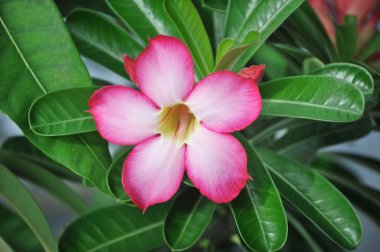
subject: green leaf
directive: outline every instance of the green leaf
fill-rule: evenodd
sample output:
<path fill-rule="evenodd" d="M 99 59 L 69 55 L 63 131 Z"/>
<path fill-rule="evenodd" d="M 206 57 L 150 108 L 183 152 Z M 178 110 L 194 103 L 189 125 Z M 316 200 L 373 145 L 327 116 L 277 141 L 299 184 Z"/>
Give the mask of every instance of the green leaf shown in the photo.
<path fill-rule="evenodd" d="M 363 94 L 367 98 L 371 97 L 374 90 L 374 81 L 370 73 L 364 68 L 355 64 L 345 63 L 333 63 L 320 68 L 310 73 L 310 74 L 315 75 L 319 75 L 335 77 L 335 78 L 347 81 L 359 89 Z"/>
<path fill-rule="evenodd" d="M 205 6 L 212 9 L 212 10 L 219 11 L 223 12 L 226 11 L 227 7 L 229 1 L 227 0 L 202 0 Z"/>
<path fill-rule="evenodd" d="M 6 241 L 4 241 L 4 240 L 0 235 L 0 251 L 5 252 L 13 252 L 12 248 L 8 245 Z"/>
<path fill-rule="evenodd" d="M 262 96 L 263 106 L 261 114 L 271 116 L 286 116 L 290 117 L 311 119 L 323 121 L 340 122 L 346 122 L 358 120 L 362 116 L 364 109 L 364 98 L 362 94 L 357 88 L 352 85 L 348 85 L 346 81 L 327 76 L 297 76 L 283 78 L 264 83 L 259 88 Z"/>
<path fill-rule="evenodd" d="M 115 23 L 106 15 L 100 12 L 84 9 L 77 9 L 70 13 L 66 21 L 67 26 L 81 54 L 108 68 L 122 76 L 126 76 L 123 62 L 122 55 L 126 54 L 134 59 L 142 52 L 143 48 L 128 32 Z"/>
<path fill-rule="evenodd" d="M 292 160 L 276 154 L 268 150 L 259 149 L 259 153 L 264 161 L 271 174 L 274 181 L 282 196 L 330 238 L 341 246 L 347 249 L 355 249 L 361 241 L 363 232 L 361 223 L 355 211 L 347 199 L 329 182 L 315 171 Z"/>
<path fill-rule="evenodd" d="M 360 54 L 361 55 L 358 55 L 361 61 L 365 61 L 366 60 L 372 55 L 377 52 L 380 48 L 380 36 L 379 34 L 375 34 L 368 43 Z"/>
<path fill-rule="evenodd" d="M 230 38 L 223 38 L 218 45 L 217 49 L 216 58 L 216 65 L 218 65 L 221 60 L 228 52 L 231 49 L 235 42 L 234 39 Z"/>
<path fill-rule="evenodd" d="M 287 219 L 289 223 L 297 232 L 306 242 L 311 250 L 311 251 L 316 252 L 323 252 L 323 249 L 319 246 L 317 242 L 314 238 L 307 230 L 299 220 L 291 214 L 288 211 L 287 214 Z"/>
<path fill-rule="evenodd" d="M 41 96 L 32 103 L 29 113 L 29 119 L 30 127 L 35 134 L 46 136 L 58 136 L 82 133 L 96 131 L 96 126 L 91 114 L 87 112 L 89 109 L 88 102 L 93 92 L 100 87 L 90 87 L 72 88 L 54 91 Z"/>
<path fill-rule="evenodd" d="M 314 70 L 319 69 L 324 67 L 324 64 L 319 59 L 314 57 L 312 57 L 305 59 L 303 62 L 303 70 L 304 74 L 311 74 Z M 337 77 L 337 76 L 325 74 L 328 76 Z"/>
<path fill-rule="evenodd" d="M 355 162 L 364 166 L 376 172 L 380 172 L 380 160 L 368 156 L 356 154 L 355 153 L 339 152 L 329 152 L 327 155 L 334 158 L 340 158 L 347 159 L 351 161 Z"/>
<path fill-rule="evenodd" d="M 44 250 L 38 240 L 29 227 L 20 216 L 15 213 L 4 206 L 0 204 L 0 215 L 2 218 L 0 228 L 0 234 L 7 242 L 16 252 L 40 252 Z"/>
<path fill-rule="evenodd" d="M 189 186 L 174 202 L 170 210 L 169 211 L 164 223 L 163 232 L 167 244 L 173 251 L 179 251 L 188 249 L 197 242 L 211 221 L 217 204 L 200 195 L 199 191 Z"/>
<path fill-rule="evenodd" d="M 270 148 L 279 151 L 279 153 L 289 155 L 305 148 L 309 148 L 318 149 L 327 146 L 341 143 L 362 137 L 370 133 L 372 126 L 371 118 L 368 116 L 364 116 L 359 120 L 354 122 L 342 124 L 338 123 L 319 122 L 307 120 L 303 120 L 293 121 L 293 124 L 287 127 L 287 131 L 283 136 L 278 138 L 272 145 L 269 145 Z"/>
<path fill-rule="evenodd" d="M 131 200 L 126 193 L 123 188 L 122 181 L 122 175 L 123 165 L 126 158 L 132 149 L 132 147 L 127 147 L 127 149 L 117 156 L 111 165 L 108 171 L 107 176 L 107 180 L 109 189 L 112 194 L 118 201 L 123 202 L 130 202 Z"/>
<path fill-rule="evenodd" d="M 164 0 L 127 0 L 129 1 L 121 0 L 106 0 L 107 3 L 111 10 L 133 31 L 140 37 L 143 41 L 148 42 L 148 38 L 152 38 L 159 34 L 170 35 L 174 36 L 179 37 L 177 29 L 165 11 L 164 6 Z"/>
<path fill-rule="evenodd" d="M 1 147 L 1 151 L 2 150 L 8 151 L 18 158 L 23 159 L 36 164 L 40 166 L 54 174 L 62 178 L 77 182 L 82 180 L 81 178 L 66 168 L 57 163 L 49 158 L 40 151 L 35 147 L 24 137 L 18 136 L 20 137 L 13 137 L 6 139 Z"/>
<path fill-rule="evenodd" d="M 237 1 L 230 1 L 227 10 L 227 16 L 225 32 L 225 37 L 232 37 L 238 44 L 242 42 L 249 31 L 258 31 L 261 35 L 261 41 L 248 49 L 246 53 L 242 56 L 240 60 L 236 62 L 232 68 L 235 71 L 239 71 L 249 60 L 261 45 L 284 21 L 304 0 L 283 0 L 280 2 L 276 0 L 241 0 Z"/>
<path fill-rule="evenodd" d="M 15 210 L 23 219 L 32 230 L 39 240 L 46 251 L 56 251 L 56 242 L 53 234 L 46 219 L 41 210 L 30 194 L 25 187 L 7 168 L 0 164 L 0 192 Z"/>
<path fill-rule="evenodd" d="M 190 0 L 165 0 L 164 5 L 167 12 L 173 21 L 182 37 L 184 42 L 186 43 L 193 57 L 196 66 L 198 79 L 200 79 L 209 74 L 213 69 L 214 65 L 214 61 L 211 44 L 201 19 L 196 9 Z"/>
<path fill-rule="evenodd" d="M 337 47 L 339 54 L 340 58 L 342 61 L 346 61 L 351 60 L 354 56 L 356 51 L 358 35 L 358 18 L 355 16 L 347 16 L 346 15 L 345 20 L 343 25 L 338 25 L 335 27 L 337 43 Z"/>
<path fill-rule="evenodd" d="M 235 221 L 239 232 L 242 239 L 251 251 L 277 251 L 284 245 L 287 235 L 287 225 L 285 213 L 279 194 L 261 158 L 255 150 L 241 134 L 235 134 L 235 136 L 242 144 L 247 154 L 249 174 L 253 177 L 253 181 L 249 180 L 246 185 L 237 198 L 233 200 L 230 204 Z"/>
<path fill-rule="evenodd" d="M 153 207 L 149 209 L 143 214 L 139 209 L 123 205 L 119 205 L 96 210 L 86 215 L 82 216 L 70 224 L 64 231 L 59 241 L 59 252 L 86 251 L 137 251 L 141 252 L 148 251 L 164 246 L 164 240 L 162 234 L 163 219 L 166 212 L 164 207 Z"/>
<path fill-rule="evenodd" d="M 42 168 L 31 162 L 29 162 L 19 158 L 11 153 L 4 151 L 0 151 L 0 162 L 10 169 L 14 174 L 25 179 L 26 179 L 50 192 L 53 195 L 64 202 L 70 207 L 78 214 L 82 214 L 88 211 L 88 208 L 82 199 L 71 189 L 63 182 L 55 176 L 48 171 Z"/>
<path fill-rule="evenodd" d="M 228 48 L 228 50 L 228 51 L 224 53 L 223 57 L 220 59 L 215 68 L 216 71 L 220 70 L 229 69 L 240 56 L 246 52 L 249 48 L 258 43 L 259 43 L 260 39 L 260 34 L 257 32 L 253 31 L 248 33 L 242 44 L 236 47 L 231 48 L 233 49 Z M 231 42 L 227 42 L 227 46 L 232 42 L 230 41 Z M 227 48 L 223 48 L 224 52 Z"/>
<path fill-rule="evenodd" d="M 80 175 L 94 182 L 95 185 L 105 192 L 107 192 L 105 177 L 107 168 L 111 162 L 107 143 L 97 134 L 87 134 L 64 137 L 43 137 L 35 135 L 29 128 L 28 117 L 28 110 L 34 100 L 42 95 L 52 91 L 71 87 L 92 86 L 91 80 L 63 23 L 62 18 L 52 1 L 42 0 L 32 4 L 26 0 L 18 1 L 4 1 L 0 3 L 0 47 L 3 51 L 0 55 L 0 68 L 2 72 L 0 94 L 2 98 L 0 102 L 0 110 L 9 116 L 20 128 L 29 141 L 49 157 Z"/>

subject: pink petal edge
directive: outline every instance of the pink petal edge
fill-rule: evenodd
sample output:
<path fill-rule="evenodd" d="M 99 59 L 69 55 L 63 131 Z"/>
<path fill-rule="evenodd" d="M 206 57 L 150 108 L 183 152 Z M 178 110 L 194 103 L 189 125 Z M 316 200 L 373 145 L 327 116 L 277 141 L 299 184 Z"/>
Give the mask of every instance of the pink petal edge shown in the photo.
<path fill-rule="evenodd" d="M 128 87 L 116 85 L 103 87 L 93 93 L 89 101 L 90 112 L 93 117 L 100 135 L 109 142 L 120 145 L 134 145 L 148 138 L 157 134 L 157 130 L 159 126 L 159 110 L 149 98 L 137 91 Z"/>
<path fill-rule="evenodd" d="M 191 92 L 194 82 L 194 67 L 191 55 L 187 47 L 182 42 L 182 41 L 174 37 L 159 35 L 149 41 L 149 44 L 136 60 L 136 81 L 141 91 L 153 100 L 160 108 L 180 102 Z"/>
<path fill-rule="evenodd" d="M 222 134 L 213 132 L 201 126 L 194 135 L 187 145 L 185 163 L 187 175 L 193 183 L 200 191 L 202 195 L 217 203 L 225 203 L 230 201 L 237 197 L 250 177 L 247 170 L 247 158 L 245 150 L 238 140 L 228 134 Z"/>
<path fill-rule="evenodd" d="M 204 126 L 213 131 L 221 133 L 228 133 L 241 130 L 245 128 L 257 119 L 261 111 L 262 105 L 261 96 L 257 84 L 249 78 L 245 78 L 235 73 L 228 71 L 219 71 L 209 75 L 198 83 L 188 97 L 185 102 L 193 113 L 201 122 Z"/>
<path fill-rule="evenodd" d="M 179 146 L 178 143 L 170 139 L 159 136 L 155 136 L 137 145 L 128 155 L 123 165 L 122 180 L 123 187 L 125 191 L 138 208 L 145 212 L 148 207 L 160 203 L 168 201 L 177 191 L 182 180 L 185 170 L 184 159 L 185 161 L 185 146 Z"/>

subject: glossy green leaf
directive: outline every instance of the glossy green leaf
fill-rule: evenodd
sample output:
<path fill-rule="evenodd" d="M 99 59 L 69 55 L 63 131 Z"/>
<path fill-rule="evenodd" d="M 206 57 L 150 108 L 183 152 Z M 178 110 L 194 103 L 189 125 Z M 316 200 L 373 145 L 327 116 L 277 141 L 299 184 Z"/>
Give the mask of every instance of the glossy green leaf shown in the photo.
<path fill-rule="evenodd" d="M 303 0 L 241 0 L 237 1 L 230 1 L 227 10 L 227 17 L 225 31 L 225 37 L 230 37 L 236 40 L 238 44 L 242 42 L 249 31 L 258 31 L 261 35 L 261 41 L 253 46 L 242 56 L 240 60 L 236 62 L 232 68 L 235 71 L 239 71 L 249 60 L 261 45 L 284 21 L 303 1 Z"/>
<path fill-rule="evenodd" d="M 312 57 L 312 55 L 306 50 L 302 48 L 298 48 L 294 46 L 288 44 L 278 43 L 271 43 L 270 45 L 284 53 L 294 58 L 301 60 L 306 59 Z"/>
<path fill-rule="evenodd" d="M 140 37 L 143 41 L 148 42 L 148 38 L 152 38 L 159 34 L 170 35 L 174 36 L 179 37 L 179 34 L 176 28 L 165 11 L 164 6 L 164 0 L 153 0 L 155 1 L 147 0 L 106 0 L 107 4 L 116 15 L 133 31 Z"/>
<path fill-rule="evenodd" d="M 0 151 L 0 162 L 10 169 L 12 173 L 18 176 L 28 180 L 46 190 L 59 199 L 64 202 L 78 214 L 82 214 L 88 211 L 88 208 L 82 199 L 71 189 L 63 182 L 55 176 L 48 171 L 31 162 L 21 159 L 9 152 L 4 151 Z"/>
<path fill-rule="evenodd" d="M 18 1 L 4 1 L 0 3 L 0 47 L 3 51 L 0 55 L 0 70 L 2 71 L 0 93 L 1 97 L 7 97 L 0 100 L 0 110 L 9 116 L 20 128 L 29 141 L 49 157 L 80 175 L 92 181 L 103 191 L 107 192 L 105 177 L 107 168 L 111 162 L 107 143 L 97 134 L 86 134 L 64 137 L 43 137 L 35 135 L 30 129 L 28 121 L 28 110 L 33 101 L 40 96 L 52 91 L 66 88 L 91 86 L 92 84 L 87 72 L 65 27 L 62 18 L 53 2 L 48 0 L 42 0 L 32 4 L 26 0 Z"/>
<path fill-rule="evenodd" d="M 56 242 L 53 234 L 46 219 L 41 210 L 31 195 L 20 181 L 4 166 L 0 164 L 0 194 L 5 197 L 5 198 L 15 210 L 23 219 L 31 229 L 37 237 L 46 251 L 56 251 Z"/>
<path fill-rule="evenodd" d="M 352 85 L 347 85 L 346 81 L 327 76 L 298 76 L 283 78 L 264 83 L 259 87 L 263 102 L 262 115 L 277 116 L 286 116 L 290 117 L 311 119 L 323 121 L 340 122 L 346 122 L 358 120 L 362 116 L 364 109 L 364 98 L 362 94 L 357 88 Z"/>
<path fill-rule="evenodd" d="M 200 194 L 199 191 L 189 186 L 174 202 L 170 210 L 169 211 L 164 223 L 163 233 L 167 244 L 172 250 L 179 251 L 188 249 L 198 241 L 212 219 L 217 204 L 209 200 Z"/>
<path fill-rule="evenodd" d="M 370 73 L 364 68 L 360 66 L 354 64 L 348 63 L 333 63 L 320 68 L 310 73 L 310 74 L 315 75 L 319 75 L 335 77 L 335 78 L 347 81 L 359 89 L 363 94 L 366 98 L 371 97 L 374 89 L 374 81 Z"/>
<path fill-rule="evenodd" d="M 227 54 L 230 49 L 231 49 L 235 42 L 232 38 L 223 38 L 218 45 L 217 49 L 216 58 L 216 65 L 220 62 L 223 57 Z"/>
<path fill-rule="evenodd" d="M 44 250 L 38 240 L 29 227 L 20 216 L 4 206 L 0 204 L 0 215 L 2 219 L 0 227 L 0 234 L 7 242 L 11 247 L 13 249 L 17 252 L 40 252 Z"/>
<path fill-rule="evenodd" d="M 171 18 L 176 26 L 183 40 L 187 45 L 193 57 L 196 67 L 199 79 L 200 79 L 208 74 L 213 70 L 214 64 L 214 59 L 210 42 L 204 26 L 198 13 L 196 9 L 190 0 L 165 0 L 164 2 L 165 8 L 168 14 Z"/>
<path fill-rule="evenodd" d="M 232 48 L 228 48 L 227 52 L 224 53 L 222 57 L 219 55 L 220 58 L 215 68 L 216 71 L 220 70 L 229 69 L 236 61 L 240 56 L 246 52 L 249 48 L 258 43 L 259 43 L 260 39 L 260 35 L 258 32 L 252 31 L 253 32 L 249 32 L 244 40 L 241 45 Z M 223 51 L 227 50 L 223 47 Z M 230 42 L 227 42 L 227 47 Z"/>
<path fill-rule="evenodd" d="M 109 169 L 107 174 L 107 178 L 108 186 L 112 194 L 118 201 L 123 202 L 128 202 L 132 201 L 130 199 L 124 190 L 122 184 L 122 175 L 123 165 L 126 158 L 132 149 L 132 147 L 128 147 L 128 148 L 115 158 Z"/>
<path fill-rule="evenodd" d="M 95 210 L 86 215 L 82 216 L 70 224 L 64 231 L 59 241 L 59 252 L 104 251 L 137 251 L 141 252 L 148 251 L 164 246 L 164 240 L 162 234 L 162 227 L 166 211 L 164 207 L 160 206 L 156 206 L 149 209 L 143 214 L 139 209 L 132 207 L 123 205 L 119 205 Z"/>
<path fill-rule="evenodd" d="M 354 57 L 357 45 L 358 33 L 358 18 L 355 16 L 346 16 L 345 19 L 344 24 L 340 25 L 337 25 L 335 28 L 337 43 L 337 47 L 339 54 L 341 60 L 346 61 L 350 60 Z"/>
<path fill-rule="evenodd" d="M 22 159 L 32 162 L 40 166 L 54 174 L 59 177 L 73 181 L 81 181 L 81 178 L 66 168 L 52 160 L 45 155 L 28 141 L 25 137 L 20 136 L 16 137 L 13 137 L 6 139 L 1 147 L 1 149 L 12 153 L 15 157 Z"/>
<path fill-rule="evenodd" d="M 242 239 L 249 249 L 253 251 L 277 251 L 284 245 L 287 235 L 287 223 L 284 209 L 278 192 L 260 156 L 244 137 L 240 134 L 235 134 L 235 136 L 242 144 L 247 154 L 248 170 L 254 181 L 249 180 L 246 185 L 237 198 L 233 200 L 230 204 L 235 221 L 239 232 Z"/>
<path fill-rule="evenodd" d="M 47 136 L 57 136 L 75 134 L 96 131 L 96 126 L 92 116 L 88 111 L 89 107 L 88 102 L 93 92 L 100 87 L 92 87 L 70 88 L 69 89 L 59 90 L 48 93 L 35 100 L 31 106 L 29 113 L 29 119 L 30 127 L 35 134 Z"/>
<path fill-rule="evenodd" d="M 329 182 L 315 171 L 292 160 L 265 149 L 259 149 L 259 153 L 271 173 L 273 179 L 282 196 L 330 238 L 341 246 L 347 249 L 353 249 L 357 247 L 361 240 L 363 231 L 360 221 L 355 211 L 347 199 Z"/>
<path fill-rule="evenodd" d="M 100 12 L 83 9 L 77 9 L 71 13 L 67 18 L 66 23 L 71 34 L 81 54 L 108 68 L 122 76 L 126 76 L 122 55 L 125 54 L 135 59 L 141 52 L 143 48 L 128 32 L 115 23 L 106 15 Z"/>

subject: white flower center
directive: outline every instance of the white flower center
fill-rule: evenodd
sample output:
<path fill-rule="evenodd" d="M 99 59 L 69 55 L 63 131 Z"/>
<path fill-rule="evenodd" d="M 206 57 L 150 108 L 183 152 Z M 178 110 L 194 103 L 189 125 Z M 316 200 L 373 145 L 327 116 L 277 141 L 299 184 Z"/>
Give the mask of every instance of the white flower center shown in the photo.
<path fill-rule="evenodd" d="M 160 115 L 160 121 L 159 132 L 165 137 L 170 137 L 174 138 L 182 144 L 186 142 L 192 134 L 197 127 L 199 126 L 199 122 L 194 115 L 185 104 L 177 104 L 172 106 L 168 107 L 162 109 Z"/>

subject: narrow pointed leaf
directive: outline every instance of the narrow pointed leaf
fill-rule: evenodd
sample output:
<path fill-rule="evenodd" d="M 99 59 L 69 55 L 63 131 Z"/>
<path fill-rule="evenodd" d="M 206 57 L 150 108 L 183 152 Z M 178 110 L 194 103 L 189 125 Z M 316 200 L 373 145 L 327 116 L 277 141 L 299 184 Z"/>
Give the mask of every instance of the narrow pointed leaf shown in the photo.
<path fill-rule="evenodd" d="M 8 167 L 14 174 L 27 180 L 46 190 L 69 206 L 73 210 L 78 214 L 82 214 L 88 211 L 88 208 L 82 199 L 71 189 L 63 182 L 55 176 L 48 171 L 31 162 L 29 162 L 19 158 L 11 153 L 4 151 L 0 151 L 0 162 Z"/>
<path fill-rule="evenodd" d="M 259 149 L 258 151 L 270 172 L 274 181 L 282 196 L 332 240 L 341 246 L 351 250 L 356 248 L 362 239 L 363 229 L 360 221 L 354 209 L 344 195 L 340 192 L 328 181 L 322 176 L 315 171 L 292 160 L 281 156 L 271 151 L 263 149 Z"/>
<path fill-rule="evenodd" d="M 372 95 L 374 88 L 374 81 L 370 73 L 364 68 L 360 66 L 354 64 L 348 63 L 333 63 L 320 68 L 310 73 L 310 74 L 315 75 L 319 75 L 335 77 L 335 78 L 345 80 L 349 82 L 360 90 L 367 99 Z"/>
<path fill-rule="evenodd" d="M 132 149 L 133 148 L 129 147 L 128 148 L 115 158 L 108 171 L 107 176 L 107 181 L 110 191 L 115 198 L 120 202 L 130 202 L 131 200 L 124 190 L 122 183 L 122 175 L 123 165 L 125 161 L 126 158 Z"/>
<path fill-rule="evenodd" d="M 63 137 L 44 137 L 38 136 L 31 131 L 28 122 L 28 110 L 34 100 L 42 95 L 52 91 L 66 88 L 91 86 L 92 84 L 87 72 L 65 27 L 61 16 L 53 2 L 48 0 L 42 0 L 32 4 L 26 0 L 18 1 L 1 1 L 0 6 L 0 45 L 1 50 L 0 59 L 1 81 L 0 96 L 8 98 L 0 100 L 0 110 L 9 116 L 20 128 L 29 141 L 49 157 L 80 175 L 92 181 L 100 189 L 107 193 L 105 177 L 107 168 L 111 162 L 107 143 L 97 134 L 86 134 Z"/>
<path fill-rule="evenodd" d="M 44 251 L 39 241 L 29 227 L 20 216 L 4 206 L 0 204 L 0 215 L 2 218 L 0 228 L 0 234 L 15 251 L 26 252 L 39 252 Z"/>
<path fill-rule="evenodd" d="M 225 37 L 230 37 L 236 40 L 237 43 L 241 43 L 249 31 L 258 31 L 261 35 L 261 41 L 248 49 L 246 53 L 242 56 L 240 60 L 236 62 L 232 68 L 235 71 L 239 71 L 249 60 L 261 45 L 284 21 L 303 1 L 303 0 L 241 0 L 237 1 L 230 1 L 227 10 L 227 18 L 225 32 Z"/>
<path fill-rule="evenodd" d="M 286 116 L 290 117 L 311 119 L 323 121 L 340 122 L 346 122 L 358 120 L 362 116 L 364 109 L 364 98 L 359 89 L 342 80 L 327 76 L 298 76 L 296 77 L 289 77 L 278 79 L 265 83 L 260 86 L 260 90 L 263 101 L 263 106 L 261 114 L 271 116 Z"/>
<path fill-rule="evenodd" d="M 341 61 L 347 61 L 352 60 L 353 56 L 354 57 L 357 45 L 358 35 L 358 18 L 355 16 L 346 16 L 345 19 L 344 24 L 340 25 L 338 25 L 335 27 L 337 43 L 337 47 Z"/>
<path fill-rule="evenodd" d="M 170 17 L 173 21 L 177 28 L 183 40 L 187 45 L 192 55 L 196 65 L 197 73 L 199 80 L 203 77 L 212 72 L 214 65 L 214 60 L 211 45 L 207 33 L 200 17 L 196 9 L 190 0 L 164 0 L 165 8 Z"/>
<path fill-rule="evenodd" d="M 164 240 L 162 234 L 163 219 L 167 211 L 162 206 L 150 208 L 144 215 L 139 209 L 133 207 L 122 205 L 117 206 L 113 206 L 96 210 L 86 215 L 82 216 L 70 224 L 64 231 L 59 241 L 59 252 L 104 251 L 137 251 L 141 252 L 148 251 L 164 246 Z"/>
<path fill-rule="evenodd" d="M 277 251 L 284 245 L 287 235 L 287 223 L 284 209 L 278 192 L 261 158 L 254 148 L 248 142 L 242 134 L 235 134 L 235 136 L 242 144 L 247 154 L 249 174 L 253 177 L 253 181 L 248 181 L 246 185 L 237 198 L 233 200 L 230 204 L 237 228 L 244 243 L 253 251 Z"/>
<path fill-rule="evenodd" d="M 174 202 L 170 210 L 169 211 L 164 223 L 164 227 L 163 231 L 166 243 L 173 251 L 180 251 L 188 249 L 198 241 L 212 219 L 217 204 L 209 200 L 200 194 L 199 191 L 189 186 Z"/>
<path fill-rule="evenodd" d="M 71 13 L 67 18 L 66 23 L 71 34 L 81 54 L 108 68 L 122 76 L 126 76 L 126 74 L 123 63 L 122 55 L 126 53 L 129 57 L 136 58 L 143 49 L 143 47 L 123 28 L 111 21 L 111 19 L 103 13 L 86 9 L 77 9 Z"/>
<path fill-rule="evenodd" d="M 47 136 L 57 136 L 75 134 L 96 131 L 96 126 L 91 114 L 87 112 L 89 109 L 88 102 L 93 92 L 100 87 L 92 87 L 72 88 L 61 90 L 53 91 L 42 96 L 35 100 L 30 109 L 29 114 L 29 119 L 30 127 L 35 134 Z"/>
<path fill-rule="evenodd" d="M 37 237 L 46 251 L 56 251 L 56 242 L 53 234 L 46 219 L 41 210 L 30 194 L 22 183 L 4 166 L 0 164 L 0 193 L 23 219 L 31 229 Z"/>

